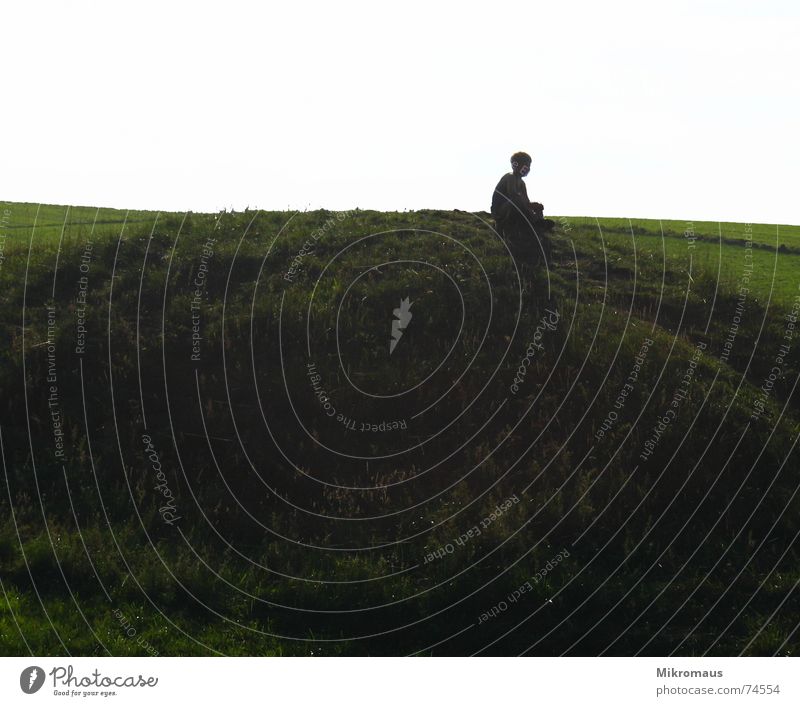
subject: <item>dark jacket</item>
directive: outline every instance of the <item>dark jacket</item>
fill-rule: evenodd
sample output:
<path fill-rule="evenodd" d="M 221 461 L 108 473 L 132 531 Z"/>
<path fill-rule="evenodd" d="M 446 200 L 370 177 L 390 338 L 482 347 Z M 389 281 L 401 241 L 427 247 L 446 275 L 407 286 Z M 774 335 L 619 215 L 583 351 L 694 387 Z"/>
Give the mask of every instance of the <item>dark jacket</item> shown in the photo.
<path fill-rule="evenodd" d="M 508 173 L 503 176 L 498 183 L 493 194 L 491 212 L 494 218 L 505 218 L 514 213 L 518 215 L 530 212 L 530 202 L 528 198 L 526 186 L 521 176 L 517 176 L 512 173 Z"/>

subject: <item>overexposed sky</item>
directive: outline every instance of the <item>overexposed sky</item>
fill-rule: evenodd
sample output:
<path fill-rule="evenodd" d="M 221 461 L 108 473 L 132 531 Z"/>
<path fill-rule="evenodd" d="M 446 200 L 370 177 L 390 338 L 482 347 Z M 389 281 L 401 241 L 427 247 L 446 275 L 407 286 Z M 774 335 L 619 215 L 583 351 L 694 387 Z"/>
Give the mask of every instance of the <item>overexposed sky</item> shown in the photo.
<path fill-rule="evenodd" d="M 0 37 L 1 200 L 192 211 L 253 208 L 488 209 L 494 184 L 507 169 L 510 153 L 523 148 L 535 157 L 527 191 L 549 214 L 800 223 L 800 200 L 797 195 L 800 154 L 800 2 L 788 1 L 568 2 L 435 2 L 316 2 L 90 2 L 75 0 L 5 4 Z"/>

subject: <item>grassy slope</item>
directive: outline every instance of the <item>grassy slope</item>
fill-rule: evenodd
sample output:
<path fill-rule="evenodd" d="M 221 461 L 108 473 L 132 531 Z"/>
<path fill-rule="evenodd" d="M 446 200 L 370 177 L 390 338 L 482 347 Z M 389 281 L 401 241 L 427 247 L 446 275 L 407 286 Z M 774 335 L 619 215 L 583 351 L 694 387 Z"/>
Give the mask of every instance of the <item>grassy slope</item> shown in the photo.
<path fill-rule="evenodd" d="M 798 227 L 753 226 L 753 277 L 732 354 L 721 362 L 722 341 L 731 331 L 744 259 L 743 224 L 691 224 L 700 239 L 689 249 L 683 222 L 565 218 L 554 237 L 549 297 L 542 275 L 520 295 L 512 265 L 479 215 L 460 212 L 357 213 L 332 228 L 303 261 L 302 275 L 288 287 L 282 275 L 306 239 L 330 214 L 300 213 L 283 229 L 289 214 L 190 214 L 176 240 L 184 214 L 132 214 L 101 212 L 92 233 L 93 211 L 57 207 L 43 207 L 34 231 L 31 204 L 11 204 L 0 282 L 3 288 L 2 414 L 5 484 L 0 503 L 15 510 L 0 532 L 0 651 L 5 653 L 148 654 L 144 646 L 125 636 L 114 610 L 134 617 L 140 639 L 161 654 L 407 653 L 444 640 L 435 653 L 515 653 L 530 647 L 533 654 L 652 653 L 797 653 L 797 636 L 783 644 L 799 616 L 792 588 L 799 575 L 791 540 L 798 528 L 792 457 L 784 463 L 797 431 L 797 355 L 789 355 L 767 403 L 769 418 L 747 425 L 757 391 L 771 368 L 797 291 L 800 232 Z M 317 287 L 311 333 L 327 390 L 341 408 L 370 419 L 387 418 L 386 408 L 352 393 L 338 370 L 334 326 L 346 286 L 381 258 L 432 260 L 460 284 L 469 318 L 446 372 L 476 355 L 468 373 L 413 435 L 423 440 L 440 419 L 451 420 L 476 399 L 470 411 L 424 453 L 371 464 L 371 470 L 328 456 L 294 425 L 284 390 L 295 390 L 295 407 L 317 439 L 359 455 L 383 454 L 394 442 L 346 432 L 325 419 L 306 387 L 304 339 L 310 280 L 334 254 L 363 236 L 388 229 L 397 232 L 361 244 Z M 370 271 L 344 302 L 342 353 L 361 386 L 397 390 L 444 358 L 461 303 L 439 270 L 415 265 L 392 278 Z M 46 399 L 46 322 L 43 307 L 55 285 L 60 405 L 67 423 L 67 461 L 54 459 Z M 142 374 L 147 426 L 185 514 L 180 535 L 160 521 L 152 474 L 142 450 L 137 368 Z M 642 464 L 638 456 L 679 383 L 698 341 L 707 343 L 688 396 L 653 458 Z M 416 316 L 391 367 L 375 357 L 388 333 L 371 322 L 397 306 L 398 292 L 414 291 Z M 191 284 L 208 237 L 217 238 L 204 292 L 202 363 L 191 363 Z M 514 396 L 507 391 L 546 305 L 565 317 Z M 482 626 L 477 619 L 568 546 L 571 555 L 518 606 Z M 73 355 L 80 256 L 92 235 L 87 355 Z M 657 341 L 613 431 L 598 440 L 597 430 L 614 405 L 646 335 Z M 424 564 L 425 556 L 452 541 L 515 493 L 521 501 L 455 554 Z M 303 547 L 366 547 L 399 538 L 403 542 L 375 551 L 340 552 Z M 416 407 L 402 398 L 388 407 L 394 418 L 409 417 Z M 262 414 L 285 452 L 302 463 L 298 473 L 266 434 Z M 489 277 L 495 296 L 491 322 L 482 284 Z M 383 491 L 338 490 L 330 485 L 369 486 L 388 483 Z M 385 519 L 336 522 L 322 516 L 368 518 L 390 511 Z M 19 411 L 30 406 L 32 445 Z M 312 614 L 265 603 L 304 609 L 358 612 Z M 477 254 L 484 271 L 463 254 L 461 243 Z M 279 334 L 284 344 L 285 379 L 280 373 Z M 387 630 L 387 637 L 344 639 Z M 490 346 L 478 347 L 484 324 Z M 433 402 L 420 391 L 413 403 Z"/>

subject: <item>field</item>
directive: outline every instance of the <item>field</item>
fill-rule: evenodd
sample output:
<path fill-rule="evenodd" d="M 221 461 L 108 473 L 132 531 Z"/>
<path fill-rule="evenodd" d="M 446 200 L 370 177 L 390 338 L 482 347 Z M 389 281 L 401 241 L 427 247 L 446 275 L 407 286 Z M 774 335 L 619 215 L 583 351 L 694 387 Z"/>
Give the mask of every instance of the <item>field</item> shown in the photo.
<path fill-rule="evenodd" d="M 562 217 L 549 239 L 505 248 L 484 212 L 410 211 L 160 213 L 11 203 L 0 206 L 0 457 L 0 654 L 105 655 L 751 655 L 800 655 L 798 460 L 800 345 L 794 323 L 800 310 L 800 226 Z"/>

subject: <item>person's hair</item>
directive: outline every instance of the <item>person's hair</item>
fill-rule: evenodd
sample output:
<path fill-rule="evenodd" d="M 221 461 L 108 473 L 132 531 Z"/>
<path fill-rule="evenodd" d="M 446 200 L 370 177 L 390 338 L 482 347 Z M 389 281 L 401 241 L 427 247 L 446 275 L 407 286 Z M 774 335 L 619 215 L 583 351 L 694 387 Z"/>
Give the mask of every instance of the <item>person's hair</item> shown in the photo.
<path fill-rule="evenodd" d="M 526 164 L 531 165 L 532 159 L 530 155 L 524 152 L 515 152 L 511 157 L 511 163 L 513 167 L 517 164 Z"/>

